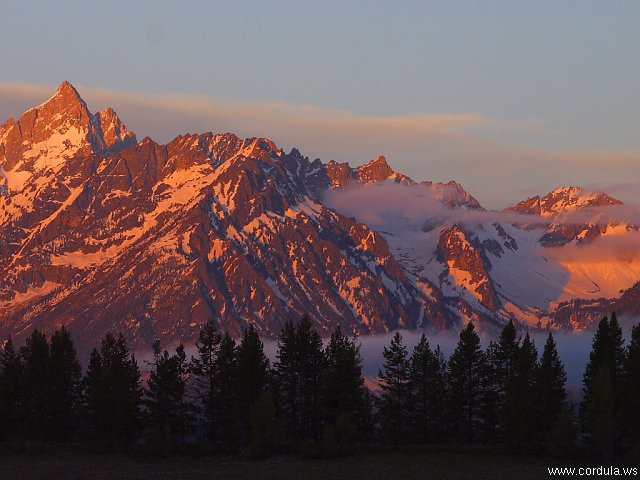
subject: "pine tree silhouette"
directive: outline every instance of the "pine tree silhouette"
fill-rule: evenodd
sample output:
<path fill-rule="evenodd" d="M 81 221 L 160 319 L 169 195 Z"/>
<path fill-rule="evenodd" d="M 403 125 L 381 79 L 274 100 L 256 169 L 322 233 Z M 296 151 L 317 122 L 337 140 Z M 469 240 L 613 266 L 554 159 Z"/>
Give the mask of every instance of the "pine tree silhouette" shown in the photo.
<path fill-rule="evenodd" d="M 7 441 L 20 438 L 23 422 L 25 402 L 24 383 L 24 366 L 20 357 L 14 348 L 11 336 L 4 343 L 0 349 L 0 441 Z"/>
<path fill-rule="evenodd" d="M 189 419 L 191 408 L 186 394 L 187 370 L 186 356 L 182 343 L 177 347 L 176 352 L 171 356 L 167 350 L 161 351 L 160 342 L 156 341 L 153 345 L 154 359 L 152 363 L 152 368 L 145 391 L 145 402 L 149 429 L 156 447 L 163 449 L 174 446 L 178 442 L 183 441 L 188 429 Z"/>
<path fill-rule="evenodd" d="M 242 337 L 236 351 L 236 369 L 234 375 L 235 395 L 239 440 L 246 445 L 252 437 L 251 432 L 251 413 L 256 402 L 265 391 L 268 385 L 270 372 L 269 361 L 264 352 L 264 345 L 254 327 L 250 325 L 248 329 L 244 330 Z"/>
<path fill-rule="evenodd" d="M 508 419 L 506 423 L 507 427 L 507 440 L 512 450 L 532 450 L 535 446 L 533 440 L 537 434 L 538 428 L 535 415 L 537 403 L 535 395 L 535 384 L 538 366 L 538 354 L 534 343 L 527 332 L 521 345 L 516 352 L 511 381 L 508 386 L 508 393 L 505 407 L 505 411 Z"/>
<path fill-rule="evenodd" d="M 201 416 L 203 420 L 207 438 L 211 441 L 215 441 L 218 436 L 217 415 L 217 403 L 216 405 L 218 383 L 217 376 L 217 363 L 220 351 L 221 336 L 216 329 L 215 325 L 211 319 L 202 326 L 196 345 L 197 356 L 191 360 L 190 371 L 194 378 L 194 384 Z"/>
<path fill-rule="evenodd" d="M 43 440 L 51 435 L 51 419 L 49 414 L 50 388 L 50 353 L 48 340 L 42 332 L 34 330 L 32 334 L 27 338 L 25 344 L 21 349 L 21 354 L 24 364 L 24 399 L 24 420 L 27 437 L 34 440 Z"/>
<path fill-rule="evenodd" d="M 117 338 L 109 332 L 102 341 L 101 350 L 94 349 L 91 354 L 86 380 L 86 398 L 89 426 L 96 447 L 110 449 L 127 447 L 136 439 L 141 427 L 141 411 L 142 397 L 141 376 L 135 357 L 131 354 L 121 333 Z"/>
<path fill-rule="evenodd" d="M 623 410 L 624 430 L 626 440 L 630 448 L 636 452 L 640 452 L 640 323 L 634 326 L 632 330 L 630 343 L 628 347 L 627 354 L 624 364 L 623 377 L 623 402 L 622 406 Z"/>
<path fill-rule="evenodd" d="M 292 321 L 287 321 L 280 335 L 274 368 L 275 379 L 278 392 L 278 403 L 281 417 L 285 422 L 288 433 L 288 440 L 295 442 L 306 440 L 317 442 L 320 436 L 322 389 L 322 378 L 325 364 L 320 335 L 313 329 L 310 319 L 305 316 L 295 328 Z"/>
<path fill-rule="evenodd" d="M 487 364 L 486 357 L 480 346 L 480 340 L 475 330 L 474 326 L 471 322 L 461 331 L 458 344 L 449 361 L 449 373 L 448 377 L 449 389 L 449 402 L 450 408 L 453 413 L 454 429 L 457 438 L 462 441 L 471 442 L 478 440 L 485 429 L 484 415 L 486 414 L 487 372 Z"/>
<path fill-rule="evenodd" d="M 565 387 L 567 378 L 564 366 L 559 356 L 553 335 L 550 331 L 542 355 L 537 375 L 536 384 L 536 420 L 539 431 L 538 440 L 541 441 L 549 435 L 558 421 L 558 417 L 563 410 L 570 408 L 566 404 L 566 392 Z"/>
<path fill-rule="evenodd" d="M 582 428 L 590 440 L 595 451 L 606 458 L 610 458 L 617 447 L 620 435 L 620 391 L 625 355 L 622 333 L 614 313 L 610 322 L 606 316 L 601 320 L 595 333 L 589 360 L 583 377 L 584 395 L 581 411 Z"/>
<path fill-rule="evenodd" d="M 81 401 L 82 371 L 75 347 L 68 330 L 64 326 L 52 335 L 50 345 L 50 377 L 49 398 L 48 402 L 51 427 L 50 435 L 54 441 L 67 442 L 73 439 L 78 425 L 78 413 Z"/>
<path fill-rule="evenodd" d="M 408 442 L 410 438 L 411 422 L 411 404 L 409 372 L 409 362 L 407 358 L 407 351 L 400 333 L 396 331 L 388 348 L 384 346 L 383 355 L 385 361 L 378 375 L 378 382 L 381 392 L 378 401 L 378 413 L 382 436 L 385 441 L 396 444 Z"/>
<path fill-rule="evenodd" d="M 498 341 L 491 341 L 487 350 L 489 385 L 486 395 L 486 409 L 488 433 L 491 438 L 502 437 L 505 441 L 513 427 L 514 417 L 518 412 L 511 411 L 518 406 L 509 398 L 513 391 L 513 380 L 516 364 L 516 359 L 520 346 L 513 320 L 509 320 L 501 332 Z"/>
<path fill-rule="evenodd" d="M 249 444 L 249 451 L 252 456 L 259 458 L 264 458 L 276 452 L 280 445 L 282 432 L 281 425 L 276 416 L 276 408 L 273 396 L 270 389 L 268 389 L 259 395 L 254 404 L 251 411 L 251 440 Z"/>
<path fill-rule="evenodd" d="M 341 443 L 352 442 L 357 439 L 364 440 L 369 432 L 370 428 L 370 417 L 367 393 L 362 374 L 362 362 L 359 346 L 356 341 L 345 336 L 338 326 L 332 334 L 325 349 L 326 365 L 323 377 L 323 414 L 325 427 L 333 436 L 342 435 L 346 437 L 341 439 Z"/>
<path fill-rule="evenodd" d="M 215 364 L 216 377 L 215 386 L 216 385 L 214 401 L 219 433 L 218 444 L 219 449 L 228 450 L 233 450 L 236 446 L 238 441 L 236 437 L 237 432 L 236 421 L 238 416 L 237 409 L 237 404 L 235 395 L 236 389 L 236 369 L 235 342 L 227 332 L 222 335 L 219 354 Z"/>
<path fill-rule="evenodd" d="M 443 397 L 446 391 L 446 363 L 442 352 L 438 346 L 435 351 L 431 350 L 429 343 L 425 334 L 423 333 L 418 344 L 413 348 L 409 369 L 409 382 L 411 394 L 411 418 L 413 418 L 415 438 L 424 443 L 432 442 L 440 439 L 442 434 L 444 419 L 443 415 L 444 405 Z"/>
<path fill-rule="evenodd" d="M 275 402 L 285 430 L 284 440 L 293 444 L 300 440 L 301 422 L 300 416 L 301 412 L 300 403 L 300 382 L 298 352 L 296 333 L 296 329 L 292 320 L 287 320 L 281 331 L 277 346 L 276 358 L 274 369 Z"/>

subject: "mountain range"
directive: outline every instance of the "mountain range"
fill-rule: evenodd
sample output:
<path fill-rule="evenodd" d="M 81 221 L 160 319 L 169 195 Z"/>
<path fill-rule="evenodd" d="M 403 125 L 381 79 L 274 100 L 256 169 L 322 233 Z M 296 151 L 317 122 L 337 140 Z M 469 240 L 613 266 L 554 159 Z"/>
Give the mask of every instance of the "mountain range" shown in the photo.
<path fill-rule="evenodd" d="M 337 327 L 362 334 L 381 333 L 397 329 L 453 329 L 472 319 L 483 329 L 500 328 L 510 317 L 528 328 L 589 329 L 600 316 L 614 309 L 621 315 L 640 315 L 640 264 L 633 246 L 640 230 L 621 202 L 605 193 L 570 186 L 527 199 L 500 212 L 488 211 L 458 183 L 417 182 L 392 169 L 382 155 L 356 168 L 334 161 L 310 160 L 294 148 L 287 154 L 267 138 L 242 139 L 231 133 L 182 134 L 163 146 L 147 137 L 139 141 L 110 107 L 93 115 L 72 84 L 64 81 L 49 100 L 0 126 L 0 335 L 22 336 L 37 328 L 48 331 L 65 324 L 80 342 L 95 343 L 106 331 L 123 331 L 135 346 L 148 346 L 156 337 L 168 341 L 195 339 L 203 322 L 213 317 L 220 327 L 238 335 L 250 323 L 265 337 L 275 337 L 286 320 L 308 314 L 323 334 Z M 411 215 L 399 200 L 411 201 Z"/>

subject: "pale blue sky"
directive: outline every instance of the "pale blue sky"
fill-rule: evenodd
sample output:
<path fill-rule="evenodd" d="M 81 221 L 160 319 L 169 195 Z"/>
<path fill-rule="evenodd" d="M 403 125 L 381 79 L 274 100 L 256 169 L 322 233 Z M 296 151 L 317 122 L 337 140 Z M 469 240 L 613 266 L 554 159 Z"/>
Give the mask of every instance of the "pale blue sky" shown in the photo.
<path fill-rule="evenodd" d="M 457 127 L 455 132 L 500 145 L 549 152 L 640 151 L 640 1 L 454 1 L 432 2 L 327 1 L 317 2 L 292 1 L 218 2 L 190 1 L 31 1 L 3 0 L 0 9 L 0 83 L 57 85 L 63 78 L 83 87 L 132 92 L 203 94 L 219 102 L 283 102 L 350 111 L 357 115 L 377 117 L 421 115 L 472 114 L 488 120 Z M 428 178 L 430 170 L 446 181 L 444 167 L 414 160 L 417 150 L 406 152 L 396 146 L 382 151 L 415 176 Z M 575 183 L 615 183 L 624 180 L 623 170 L 609 179 L 594 171 L 593 176 L 579 175 Z M 298 146 L 310 156 L 338 155 L 316 142 Z M 479 190 L 486 189 L 456 164 L 448 177 L 465 180 Z M 540 178 L 530 188 L 552 188 L 553 179 Z M 353 161 L 361 152 L 347 148 L 342 157 Z M 297 137 L 279 139 L 291 147 Z M 145 125 L 132 125 L 145 133 Z"/>

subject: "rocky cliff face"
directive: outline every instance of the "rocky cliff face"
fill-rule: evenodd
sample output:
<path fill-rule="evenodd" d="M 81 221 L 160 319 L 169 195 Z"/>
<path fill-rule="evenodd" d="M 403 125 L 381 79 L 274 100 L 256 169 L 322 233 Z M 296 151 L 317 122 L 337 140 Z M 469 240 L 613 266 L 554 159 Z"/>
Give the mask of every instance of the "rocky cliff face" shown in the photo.
<path fill-rule="evenodd" d="M 237 334 L 251 322 L 266 336 L 276 335 L 285 320 L 309 314 L 320 330 L 329 331 L 339 324 L 348 332 L 383 332 L 397 328 L 414 328 L 427 323 L 443 326 L 448 322 L 445 313 L 410 282 L 378 232 L 328 209 L 312 198 L 313 183 L 306 180 L 319 165 L 292 151 L 288 156 L 267 139 L 254 138 L 243 140 L 231 134 L 181 135 L 165 146 L 145 138 L 139 145 L 111 109 L 92 115 L 73 87 L 64 83 L 49 101 L 2 127 L 1 165 L 9 182 L 8 192 L 0 197 L 0 232 L 6 240 L 0 252 L 0 333 L 20 334 L 36 327 L 48 330 L 65 323 L 78 338 L 90 342 L 109 330 L 123 330 L 136 344 L 145 345 L 158 336 L 169 340 L 194 338 L 203 322 L 213 317 L 221 327 Z M 70 139 L 55 151 L 55 168 L 50 164 L 52 147 L 60 134 Z M 325 183 L 332 178 L 331 167 L 322 165 Z M 374 162 L 369 177 L 382 173 Z M 11 177 L 22 172 L 19 184 Z"/>
<path fill-rule="evenodd" d="M 20 191 L 28 181 L 49 174 L 55 174 L 67 159 L 79 156 L 118 151 L 137 143 L 134 133 L 128 131 L 112 109 L 106 109 L 94 115 L 89 112 L 85 103 L 71 84 L 64 82 L 59 87 L 54 96 L 44 103 L 25 112 L 17 122 L 10 118 L 0 129 L 0 172 L 5 193 Z"/>
<path fill-rule="evenodd" d="M 622 205 L 622 202 L 602 192 L 591 192 L 578 187 L 560 187 L 542 197 L 538 196 L 532 197 L 508 208 L 507 210 L 541 217 L 547 220 L 546 231 L 540 239 L 541 245 L 549 247 L 562 246 L 573 242 L 578 243 L 589 242 L 606 233 L 608 229 L 620 226 L 618 222 L 602 222 L 602 210 L 608 207 Z M 629 230 L 638 228 L 632 225 L 624 225 Z"/>
<path fill-rule="evenodd" d="M 251 323 L 265 336 L 276 336 L 285 320 L 308 314 L 324 334 L 338 325 L 349 332 L 378 333 L 400 328 L 452 328 L 471 320 L 496 328 L 510 317 L 532 326 L 578 329 L 587 328 L 597 316 L 615 306 L 623 314 L 637 312 L 639 270 L 626 260 L 619 294 L 602 300 L 591 286 L 593 275 L 605 275 L 608 282 L 620 272 L 618 264 L 593 270 L 548 259 L 548 247 L 587 244 L 597 236 L 638 231 L 636 226 L 589 220 L 588 215 L 621 203 L 609 196 L 567 187 L 520 203 L 510 210 L 540 217 L 529 225 L 478 222 L 452 223 L 439 217 L 420 224 L 376 231 L 349 215 L 327 208 L 322 201 L 328 191 L 340 192 L 381 184 L 425 190 L 449 212 L 487 214 L 479 203 L 457 183 L 417 182 L 393 170 L 382 156 L 354 169 L 347 163 L 311 161 L 295 149 L 287 154 L 266 138 L 241 139 L 232 134 L 181 135 L 163 146 L 146 137 L 139 143 L 111 108 L 92 114 L 74 88 L 65 81 L 51 99 L 0 127 L 0 336 L 28 334 L 35 326 L 48 332 L 64 323 L 79 341 L 91 346 L 107 331 L 123 331 L 136 346 L 147 346 L 155 339 L 192 341 L 205 321 L 212 318 L 224 329 L 236 334 Z M 580 222 L 570 215 L 580 212 Z"/>
<path fill-rule="evenodd" d="M 446 269 L 441 275 L 441 282 L 452 282 L 465 288 L 474 295 L 481 305 L 492 311 L 496 311 L 500 306 L 495 289 L 489 275 L 491 264 L 477 238 L 474 234 L 465 233 L 459 226 L 452 226 L 441 231 L 437 246 L 437 258 L 446 265 Z"/>

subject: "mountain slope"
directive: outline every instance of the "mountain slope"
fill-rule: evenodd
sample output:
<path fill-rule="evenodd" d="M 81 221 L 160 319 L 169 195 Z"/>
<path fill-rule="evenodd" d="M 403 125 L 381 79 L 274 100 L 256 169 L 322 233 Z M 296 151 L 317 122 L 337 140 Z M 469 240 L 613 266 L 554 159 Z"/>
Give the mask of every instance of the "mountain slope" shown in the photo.
<path fill-rule="evenodd" d="M 53 98 L 35 110 L 38 118 L 47 118 L 46 127 L 27 135 L 48 146 L 61 131 L 79 132 L 65 149 L 39 151 L 37 158 L 15 148 L 18 140 L 4 141 L 1 160 L 6 177 L 10 179 L 8 192 L 0 198 L 0 232 L 9 240 L 0 255 L 0 333 L 23 333 L 34 327 L 49 329 L 58 324 L 68 325 L 82 340 L 93 341 L 108 330 L 124 330 L 137 344 L 147 344 L 157 336 L 170 340 L 195 337 L 202 322 L 214 317 L 222 327 L 238 334 L 249 322 L 265 335 L 276 335 L 285 320 L 309 314 L 321 330 L 341 324 L 346 331 L 383 332 L 400 327 L 414 328 L 426 322 L 444 326 L 448 321 L 444 312 L 409 281 L 380 234 L 323 206 L 312 198 L 300 171 L 309 172 L 313 165 L 296 151 L 286 155 L 267 139 L 240 139 L 231 134 L 181 135 L 165 146 L 148 139 L 127 148 L 133 138 L 112 110 L 93 116 L 68 84 L 63 84 Z M 10 121 L 0 131 L 11 133 L 15 125 Z M 25 171 L 21 184 L 14 183 L 15 174 Z M 53 122 L 64 117 L 60 127 Z"/>
<path fill-rule="evenodd" d="M 140 143 L 110 108 L 92 115 L 74 87 L 65 81 L 49 100 L 0 126 L 0 239 L 0 335 L 24 335 L 35 327 L 48 331 L 63 324 L 73 329 L 75 337 L 89 346 L 107 331 L 123 331 L 136 346 L 146 346 L 158 337 L 166 341 L 194 339 L 204 321 L 211 318 L 235 335 L 251 323 L 265 336 L 276 336 L 285 320 L 308 314 L 323 333 L 339 325 L 348 332 L 377 333 L 400 328 L 457 328 L 463 322 L 476 321 L 481 329 L 499 329 L 510 317 L 529 327 L 587 329 L 599 315 L 614 307 L 622 313 L 637 314 L 640 261 L 634 248 L 620 248 L 637 240 L 638 226 L 614 215 L 621 202 L 603 193 L 567 186 L 526 200 L 501 212 L 488 212 L 458 183 L 417 182 L 392 169 L 382 155 L 354 169 L 348 163 L 311 161 L 295 149 L 287 154 L 266 138 L 241 139 L 232 134 L 181 135 L 163 146 L 146 137 Z"/>

